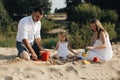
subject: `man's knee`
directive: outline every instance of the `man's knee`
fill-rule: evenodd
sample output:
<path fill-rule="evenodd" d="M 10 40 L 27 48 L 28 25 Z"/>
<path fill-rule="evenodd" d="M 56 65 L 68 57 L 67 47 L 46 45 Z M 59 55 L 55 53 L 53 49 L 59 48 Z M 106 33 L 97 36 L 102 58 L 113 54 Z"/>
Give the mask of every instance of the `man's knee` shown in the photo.
<path fill-rule="evenodd" d="M 29 61 L 30 60 L 30 56 L 28 52 L 24 51 L 20 54 L 20 56 L 21 58 L 26 60 Z"/>

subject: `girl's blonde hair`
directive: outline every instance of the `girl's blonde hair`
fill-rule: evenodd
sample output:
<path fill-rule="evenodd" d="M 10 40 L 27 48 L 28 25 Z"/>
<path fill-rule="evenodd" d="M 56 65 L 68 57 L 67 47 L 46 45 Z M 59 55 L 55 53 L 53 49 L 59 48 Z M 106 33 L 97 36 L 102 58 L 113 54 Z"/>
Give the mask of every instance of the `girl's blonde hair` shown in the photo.
<path fill-rule="evenodd" d="M 68 41 L 69 40 L 68 33 L 67 31 L 60 31 L 58 34 L 58 35 L 62 35 L 66 38 L 65 41 Z"/>

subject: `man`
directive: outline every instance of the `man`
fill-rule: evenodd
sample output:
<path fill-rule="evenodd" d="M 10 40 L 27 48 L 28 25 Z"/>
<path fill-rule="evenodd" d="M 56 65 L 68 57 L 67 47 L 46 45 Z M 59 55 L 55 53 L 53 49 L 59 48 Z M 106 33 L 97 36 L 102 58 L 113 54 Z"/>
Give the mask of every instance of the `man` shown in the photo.
<path fill-rule="evenodd" d="M 23 59 L 28 60 L 30 60 L 30 56 L 33 60 L 37 60 L 39 57 L 39 51 L 44 49 L 42 48 L 41 43 L 41 38 L 40 33 L 41 27 L 41 23 L 40 21 L 43 16 L 43 10 L 39 7 L 35 7 L 33 10 L 31 15 L 23 18 L 19 21 L 17 34 L 16 39 L 17 40 L 16 45 L 18 52 L 18 56 Z"/>

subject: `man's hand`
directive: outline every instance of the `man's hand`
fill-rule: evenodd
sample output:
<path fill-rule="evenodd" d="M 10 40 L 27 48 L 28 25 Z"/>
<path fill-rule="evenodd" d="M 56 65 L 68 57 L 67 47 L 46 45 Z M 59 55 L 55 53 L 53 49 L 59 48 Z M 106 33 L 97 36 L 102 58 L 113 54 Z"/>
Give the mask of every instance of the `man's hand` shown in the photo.
<path fill-rule="evenodd" d="M 43 49 L 38 52 L 47 52 L 49 50 Z"/>
<path fill-rule="evenodd" d="M 37 55 L 34 53 L 31 54 L 33 60 L 37 60 Z"/>
<path fill-rule="evenodd" d="M 33 60 L 36 60 L 37 58 L 37 56 L 30 44 L 28 40 L 27 39 L 23 39 L 23 42 L 24 44 L 27 48 L 31 54 Z"/>

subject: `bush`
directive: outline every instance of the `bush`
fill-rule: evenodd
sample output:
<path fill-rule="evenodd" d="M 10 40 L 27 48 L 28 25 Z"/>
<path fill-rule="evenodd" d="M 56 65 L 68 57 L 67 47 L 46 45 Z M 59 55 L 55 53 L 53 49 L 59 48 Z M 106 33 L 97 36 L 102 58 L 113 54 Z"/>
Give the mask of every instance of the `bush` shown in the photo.
<path fill-rule="evenodd" d="M 8 25 L 7 32 L 6 31 L 4 35 L 8 37 L 8 38 L 11 37 L 16 37 L 17 30 L 18 26 L 17 28 L 18 22 L 12 22 L 12 23 Z"/>
<path fill-rule="evenodd" d="M 115 23 L 118 19 L 119 16 L 118 15 L 115 10 L 103 10 L 102 13 L 101 18 L 100 18 L 102 22 L 110 22 Z"/>
<path fill-rule="evenodd" d="M 118 18 L 118 13 L 117 15 L 116 11 L 112 10 L 103 10 L 98 7 L 94 5 L 88 4 L 80 4 L 77 6 L 72 8 L 71 10 L 71 14 L 72 15 L 68 16 L 70 20 L 71 21 L 78 22 L 76 23 L 84 24 L 88 23 L 91 18 L 96 18 L 102 21 L 107 22 L 116 22 Z"/>
<path fill-rule="evenodd" d="M 69 28 L 70 38 L 70 42 L 71 44 L 69 45 L 73 45 L 70 47 L 75 48 L 85 48 L 85 46 L 89 45 L 90 41 L 90 38 L 92 34 L 92 32 L 89 27 L 90 26 L 86 25 L 80 26 L 79 24 L 72 22 Z"/>
<path fill-rule="evenodd" d="M 41 37 L 44 38 L 48 38 L 55 35 L 56 34 L 51 34 L 48 32 L 54 28 L 60 27 L 60 24 L 58 24 L 53 21 L 48 20 L 44 19 L 41 21 L 42 26 L 41 24 Z"/>
<path fill-rule="evenodd" d="M 10 24 L 12 20 L 9 15 L 8 13 L 4 8 L 1 1 L 0 2 L 0 33 L 3 34 L 4 34 L 5 31 L 6 33 L 8 26 L 6 26 Z"/>
<path fill-rule="evenodd" d="M 57 36 L 56 38 L 51 38 L 53 37 L 46 39 L 42 39 L 42 43 L 43 47 L 51 49 L 54 47 L 56 47 L 56 44 L 58 40 Z"/>
<path fill-rule="evenodd" d="M 82 23 L 86 24 L 91 18 L 98 17 L 96 18 L 100 19 L 100 14 L 101 16 L 102 10 L 98 7 L 94 6 L 90 4 L 81 4 L 72 9 L 72 13 L 70 13 L 74 15 L 71 16 L 72 18 L 71 17 L 72 21 L 79 22 L 77 23 Z"/>
<path fill-rule="evenodd" d="M 117 33 L 117 37 L 119 37 L 119 42 L 120 40 L 120 23 L 119 21 L 116 25 L 116 28 L 115 29 Z"/>
<path fill-rule="evenodd" d="M 111 40 L 115 38 L 116 38 L 117 34 L 115 30 L 115 26 L 117 26 L 113 23 L 109 23 L 111 22 L 107 23 L 103 23 L 103 26 L 105 29 L 109 34 L 109 36 Z"/>
<path fill-rule="evenodd" d="M 42 19 L 41 23 L 42 29 L 41 27 L 42 31 L 43 32 L 47 32 L 54 28 L 58 27 L 59 26 L 61 25 L 55 23 L 55 22 L 44 19 Z"/>

